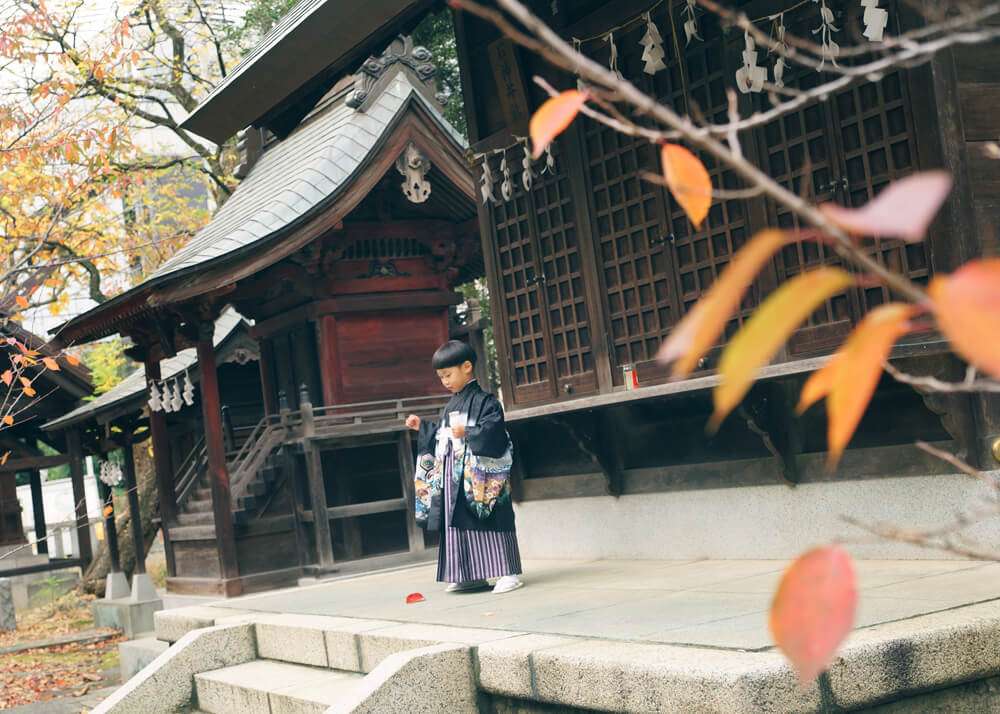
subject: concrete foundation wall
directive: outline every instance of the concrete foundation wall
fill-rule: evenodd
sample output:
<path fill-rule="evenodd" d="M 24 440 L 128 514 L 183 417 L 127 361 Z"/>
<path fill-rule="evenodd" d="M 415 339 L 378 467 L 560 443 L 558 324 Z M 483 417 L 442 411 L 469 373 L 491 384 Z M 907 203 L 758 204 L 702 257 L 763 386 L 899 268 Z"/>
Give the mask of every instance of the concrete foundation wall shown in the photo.
<path fill-rule="evenodd" d="M 827 543 L 836 538 L 870 540 L 862 531 L 840 520 L 844 514 L 866 523 L 888 523 L 909 528 L 927 528 L 949 523 L 955 515 L 980 504 L 989 491 L 963 474 L 804 484 L 793 488 L 781 485 L 683 491 L 634 495 L 527 501 L 516 506 L 518 538 L 522 555 L 529 558 L 619 559 L 781 559 L 795 556 L 812 545 Z M 875 559 L 939 559 L 951 556 L 898 543 L 848 543 L 855 557 Z M 964 531 L 985 545 L 1000 543 L 1000 518 L 994 517 Z"/>

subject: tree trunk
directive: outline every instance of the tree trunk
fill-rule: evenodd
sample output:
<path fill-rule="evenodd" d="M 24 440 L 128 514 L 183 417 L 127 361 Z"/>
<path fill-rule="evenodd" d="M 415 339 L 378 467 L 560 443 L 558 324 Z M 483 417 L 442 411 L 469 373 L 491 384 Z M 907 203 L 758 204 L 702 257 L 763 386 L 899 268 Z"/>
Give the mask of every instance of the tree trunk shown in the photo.
<path fill-rule="evenodd" d="M 147 553 L 153 542 L 159 529 L 153 522 L 159 511 L 158 495 L 152 457 L 149 452 L 149 442 L 143 442 L 133 447 L 136 466 L 136 475 L 145 548 Z M 131 530 L 132 525 L 127 503 L 127 496 L 123 493 L 115 496 L 116 524 L 122 570 L 130 577 L 135 567 L 135 554 L 132 543 Z M 85 592 L 103 597 L 106 577 L 110 569 L 110 557 L 105 537 L 96 553 L 93 561 L 84 574 L 81 586 Z"/>

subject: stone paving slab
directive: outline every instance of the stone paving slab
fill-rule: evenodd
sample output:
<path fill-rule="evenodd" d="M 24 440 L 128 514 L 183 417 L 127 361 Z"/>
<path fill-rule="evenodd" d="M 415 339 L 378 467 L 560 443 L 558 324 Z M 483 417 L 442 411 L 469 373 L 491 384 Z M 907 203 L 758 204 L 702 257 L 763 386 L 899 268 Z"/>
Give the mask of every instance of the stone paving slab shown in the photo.
<path fill-rule="evenodd" d="M 487 592 L 456 594 L 443 593 L 443 585 L 434 581 L 435 566 L 428 565 L 222 601 L 217 606 L 245 611 L 333 616 L 610 639 L 644 641 L 758 651 L 772 645 L 767 630 L 767 609 L 785 565 L 785 561 L 529 561 L 525 563 L 525 588 L 500 596 Z M 1000 564 L 950 560 L 946 561 L 857 561 L 860 593 L 859 628 L 927 614 L 1000 597 Z M 407 593 L 421 592 L 427 600 L 413 605 L 404 604 Z"/>

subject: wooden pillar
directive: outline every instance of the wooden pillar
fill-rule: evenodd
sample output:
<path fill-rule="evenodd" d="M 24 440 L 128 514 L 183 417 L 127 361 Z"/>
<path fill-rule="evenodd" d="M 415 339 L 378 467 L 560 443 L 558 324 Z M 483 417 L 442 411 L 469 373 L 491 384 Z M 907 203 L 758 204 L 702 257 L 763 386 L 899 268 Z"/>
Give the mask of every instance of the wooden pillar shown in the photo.
<path fill-rule="evenodd" d="M 97 483 L 99 496 L 102 503 L 102 513 L 104 514 L 105 534 L 108 543 L 110 566 L 110 573 L 121 572 L 120 558 L 113 499 L 112 489 L 98 478 Z"/>
<path fill-rule="evenodd" d="M 215 352 L 213 340 L 214 326 L 210 321 L 200 325 L 197 353 L 201 376 L 200 384 L 208 468 L 212 497 L 215 533 L 222 577 L 227 580 L 235 580 L 239 576 L 233 519 L 231 488 L 223 441 L 221 408 Z M 229 595 L 239 594 L 229 589 L 227 584 L 227 591 Z"/>
<path fill-rule="evenodd" d="M 319 345 L 319 359 L 324 405 L 329 406 L 343 402 L 341 372 L 337 343 L 336 326 L 336 318 L 332 315 L 323 315 L 317 320 L 316 327 L 317 338 Z"/>
<path fill-rule="evenodd" d="M 321 454 L 320 450 L 310 438 L 313 434 L 313 409 L 309 399 L 308 390 L 304 384 L 300 392 L 300 406 L 305 444 L 305 456 L 307 473 L 313 516 L 313 527 L 319 571 L 333 570 L 334 560 L 332 541 Z"/>
<path fill-rule="evenodd" d="M 168 576 L 173 577 L 176 570 L 169 530 L 176 522 L 177 513 L 176 492 L 170 448 L 170 442 L 165 411 L 150 411 L 149 417 L 150 433 L 153 451 L 153 459 L 159 504 L 159 508 L 167 571 Z M 154 384 L 162 378 L 160 361 L 147 356 L 145 363 L 145 374 L 148 384 Z"/>
<path fill-rule="evenodd" d="M 34 527 L 37 543 L 36 548 L 39 555 L 48 554 L 47 528 L 46 524 L 40 471 L 37 469 L 32 469 L 29 473 L 34 520 Z"/>
<path fill-rule="evenodd" d="M 79 546 L 79 555 L 85 566 L 91 562 L 93 557 L 85 490 L 84 483 L 84 470 L 83 457 L 79 428 L 71 428 L 66 434 L 70 473 L 76 519 L 75 529 L 77 542 Z"/>
<path fill-rule="evenodd" d="M 265 415 L 277 414 L 276 392 L 273 374 L 273 367 L 274 356 L 273 347 L 270 338 L 260 337 L 258 341 L 260 346 L 259 368 L 264 410 Z"/>
<path fill-rule="evenodd" d="M 398 443 L 399 465 L 403 496 L 406 500 L 407 531 L 410 553 L 426 549 L 423 531 L 415 522 L 415 489 L 414 485 L 415 465 L 412 436 L 409 430 L 401 433 Z"/>
<path fill-rule="evenodd" d="M 131 524 L 130 528 L 135 556 L 135 567 L 133 575 L 145 573 L 145 550 L 140 505 L 135 468 L 132 438 L 134 424 L 128 423 L 124 429 L 125 434 L 122 441 L 124 480 L 126 490 L 130 520 Z"/>

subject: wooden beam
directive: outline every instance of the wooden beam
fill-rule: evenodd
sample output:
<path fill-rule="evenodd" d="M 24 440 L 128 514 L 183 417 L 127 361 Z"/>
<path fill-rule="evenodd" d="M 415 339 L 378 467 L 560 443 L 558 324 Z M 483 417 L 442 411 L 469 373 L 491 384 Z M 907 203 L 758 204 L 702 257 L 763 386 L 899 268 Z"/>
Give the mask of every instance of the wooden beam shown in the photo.
<path fill-rule="evenodd" d="M 169 530 L 176 522 L 177 516 L 176 490 L 171 459 L 169 435 L 165 411 L 150 411 L 149 422 L 152 443 L 154 468 L 160 507 L 161 528 L 162 532 L 168 576 L 176 576 L 172 545 L 170 539 Z M 161 366 L 158 360 L 146 359 L 145 364 L 145 375 L 148 383 L 157 383 L 161 378 Z"/>
<path fill-rule="evenodd" d="M 135 557 L 135 568 L 133 574 L 145 574 L 145 553 L 144 538 L 134 459 L 133 446 L 131 436 L 131 429 L 127 429 L 123 435 L 122 444 L 122 449 L 124 465 L 124 483 L 126 490 L 130 520 L 130 529 Z"/>
<path fill-rule="evenodd" d="M 84 457 L 82 451 L 80 431 L 78 426 L 67 431 L 66 438 L 69 455 L 70 474 L 76 520 L 77 537 L 79 545 L 79 551 L 78 555 L 85 567 L 93 560 L 92 546 L 90 535 L 88 513 L 84 483 L 83 462 Z"/>
<path fill-rule="evenodd" d="M 326 512 L 327 504 L 321 453 L 314 443 L 310 441 L 305 446 L 305 455 L 310 497 L 313 512 Z M 314 519 L 313 527 L 319 571 L 328 571 L 333 569 L 335 563 L 333 549 L 332 537 L 329 519 Z"/>
<path fill-rule="evenodd" d="M 417 524 L 415 518 L 415 488 L 414 484 L 415 466 L 413 440 L 411 432 L 408 430 L 400 435 L 398 443 L 398 454 L 400 474 L 404 503 L 409 547 L 411 552 L 425 549 L 424 532 Z"/>
<path fill-rule="evenodd" d="M 319 350 L 319 363 L 322 386 L 324 406 L 330 406 L 343 402 L 342 378 L 338 344 L 336 316 L 330 315 L 323 315 L 317 319 L 316 324 L 317 337 Z"/>
<path fill-rule="evenodd" d="M 39 555 L 48 554 L 47 529 L 45 518 L 43 495 L 40 472 L 37 468 L 31 470 L 29 476 L 33 510 L 34 526 L 37 544 L 36 548 Z"/>
<path fill-rule="evenodd" d="M 70 456 L 63 454 L 48 456 L 36 456 L 20 458 L 11 458 L 2 466 L 0 466 L 0 473 L 5 473 L 25 471 L 37 469 L 46 469 L 55 467 L 70 463 Z"/>
<path fill-rule="evenodd" d="M 216 541 L 223 580 L 235 580 L 239 575 L 233 520 L 231 487 L 223 442 L 220 398 L 214 346 L 213 341 L 214 325 L 210 320 L 201 323 L 197 352 L 201 375 L 200 386 L 201 392 L 209 478 L 211 489 Z"/>

